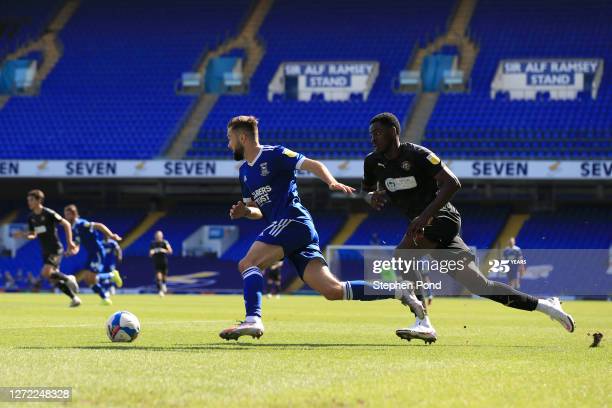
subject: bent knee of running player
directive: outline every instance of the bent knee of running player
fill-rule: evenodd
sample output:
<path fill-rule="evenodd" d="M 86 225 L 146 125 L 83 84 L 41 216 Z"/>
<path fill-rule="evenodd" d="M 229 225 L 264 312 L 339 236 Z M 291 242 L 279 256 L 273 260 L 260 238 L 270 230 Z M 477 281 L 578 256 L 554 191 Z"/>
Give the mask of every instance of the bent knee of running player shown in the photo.
<path fill-rule="evenodd" d="M 313 259 L 308 264 L 304 272 L 303 279 L 305 283 L 325 297 L 328 300 L 342 300 L 344 296 L 342 283 L 333 275 L 327 266 L 320 259 Z"/>
<path fill-rule="evenodd" d="M 243 272 L 247 269 L 253 267 L 257 267 L 262 270 L 268 268 L 275 262 L 284 257 L 284 252 L 282 246 L 268 244 L 260 241 L 255 241 L 244 258 L 239 261 L 238 266 L 239 272 Z"/>
<path fill-rule="evenodd" d="M 52 280 L 54 281 L 57 280 L 50 276 L 50 275 L 58 269 L 54 266 L 49 264 L 44 264 L 41 270 L 41 276 L 48 280 Z"/>

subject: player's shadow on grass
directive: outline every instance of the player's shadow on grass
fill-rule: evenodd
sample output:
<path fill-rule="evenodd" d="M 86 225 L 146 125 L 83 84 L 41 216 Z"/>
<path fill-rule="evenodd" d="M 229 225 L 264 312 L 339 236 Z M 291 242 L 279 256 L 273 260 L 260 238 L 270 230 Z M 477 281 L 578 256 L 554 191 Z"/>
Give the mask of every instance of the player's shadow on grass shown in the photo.
<path fill-rule="evenodd" d="M 141 346 L 125 344 L 103 345 L 79 346 L 62 346 L 58 347 L 48 346 L 29 346 L 19 347 L 20 349 L 37 350 L 61 349 L 78 350 L 106 350 L 137 351 L 172 351 L 195 352 L 209 350 L 219 350 L 226 351 L 252 349 L 263 347 L 284 349 L 285 348 L 306 349 L 360 347 L 371 349 L 376 348 L 382 350 L 389 347 L 401 347 L 406 345 L 400 344 L 367 344 L 359 343 L 351 344 L 337 343 L 333 344 L 329 343 L 256 343 L 233 342 L 227 342 L 204 344 L 177 344 L 170 346 Z"/>
<path fill-rule="evenodd" d="M 81 346 L 66 346 L 62 347 L 44 346 L 30 346 L 18 347 L 21 349 L 26 349 L 30 350 L 34 349 L 47 350 L 51 349 L 90 350 L 144 351 L 183 352 L 222 351 L 241 351 L 260 348 L 293 349 L 333 349 L 354 348 L 366 348 L 370 351 L 384 351 L 385 349 L 399 347 L 431 347 L 442 348 L 455 347 L 478 348 L 513 348 L 536 349 L 548 348 L 546 346 L 528 345 L 497 345 L 475 344 L 448 344 L 428 345 L 419 342 L 391 344 L 338 343 L 269 343 L 259 342 L 255 343 L 237 342 L 232 341 L 230 342 L 225 342 L 205 344 L 177 344 L 165 347 L 159 346 L 141 346 L 126 344 L 121 344 Z"/>

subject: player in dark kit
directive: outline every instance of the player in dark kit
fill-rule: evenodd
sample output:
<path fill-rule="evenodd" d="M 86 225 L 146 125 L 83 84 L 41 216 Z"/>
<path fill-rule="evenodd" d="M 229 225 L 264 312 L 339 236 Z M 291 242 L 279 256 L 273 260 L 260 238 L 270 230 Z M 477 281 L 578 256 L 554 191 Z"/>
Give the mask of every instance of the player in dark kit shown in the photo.
<path fill-rule="evenodd" d="M 274 295 L 278 298 L 280 298 L 281 282 L 281 271 L 284 261 L 280 260 L 268 268 L 266 272 L 266 277 L 268 289 L 267 297 L 270 298 Z"/>
<path fill-rule="evenodd" d="M 557 321 L 569 332 L 574 332 L 574 319 L 562 310 L 558 298 L 540 299 L 518 291 L 505 284 L 487 279 L 480 271 L 475 261 L 475 255 L 460 237 L 461 216 L 450 200 L 461 185 L 457 178 L 433 152 L 421 146 L 410 143 L 400 143 L 400 125 L 396 116 L 390 113 L 381 113 L 371 119 L 369 131 L 375 150 L 365 158 L 362 186 L 366 200 L 373 208 L 380 210 L 388 200 L 403 211 L 410 221 L 407 231 L 396 249 L 418 249 L 423 250 L 444 249 L 444 256 L 454 260 L 463 260 L 467 266 L 447 273 L 473 293 L 513 308 L 529 311 L 537 310 Z M 415 338 L 431 342 L 436 340 L 436 332 L 426 315 L 424 319 L 417 318 L 414 326 L 396 331 L 397 336 L 408 340 Z"/>
<path fill-rule="evenodd" d="M 165 240 L 162 231 L 156 231 L 154 238 L 150 246 L 149 256 L 152 258 L 156 274 L 156 282 L 159 296 L 162 297 L 167 293 L 166 280 L 168 272 L 168 255 L 172 255 L 173 251 L 169 242 Z"/>
<path fill-rule="evenodd" d="M 71 299 L 70 307 L 76 307 L 80 305 L 81 301 L 77 295 L 78 287 L 74 275 L 66 275 L 59 271 L 59 267 L 63 253 L 63 247 L 58 237 L 57 230 L 58 225 L 62 226 L 66 234 L 67 250 L 67 255 L 72 255 L 77 252 L 77 247 L 73 241 L 71 227 L 68 221 L 63 218 L 56 212 L 48 208 L 43 206 L 45 196 L 41 190 L 33 190 L 27 193 L 27 200 L 28 206 L 31 212 L 28 218 L 29 232 L 19 231 L 14 234 L 15 238 L 39 239 L 43 260 L 43 266 L 41 270 L 41 275 L 48 280 Z"/>

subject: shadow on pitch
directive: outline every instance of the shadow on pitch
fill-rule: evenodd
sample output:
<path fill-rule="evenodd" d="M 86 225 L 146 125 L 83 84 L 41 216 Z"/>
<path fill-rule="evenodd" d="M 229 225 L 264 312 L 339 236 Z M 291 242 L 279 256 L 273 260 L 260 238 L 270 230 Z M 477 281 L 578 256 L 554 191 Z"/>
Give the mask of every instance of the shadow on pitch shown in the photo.
<path fill-rule="evenodd" d="M 83 346 L 69 346 L 65 347 L 43 346 L 29 346 L 19 347 L 19 349 L 38 350 L 56 350 L 60 349 L 81 350 L 105 350 L 128 351 L 192 352 L 213 351 L 241 351 L 262 348 L 289 349 L 300 349 L 304 350 L 313 349 L 334 349 L 357 348 L 366 348 L 370 351 L 383 351 L 390 348 L 401 347 L 412 347 L 455 348 L 493 348 L 498 349 L 502 348 L 539 349 L 543 349 L 548 347 L 533 345 L 496 345 L 474 344 L 446 344 L 428 345 L 421 343 L 414 342 L 407 344 L 404 342 L 396 344 L 375 344 L 353 343 L 266 343 L 262 342 L 252 343 L 230 341 L 225 342 L 206 344 L 178 344 L 163 347 L 159 346 L 142 346 L 127 344 L 111 344 Z"/>
<path fill-rule="evenodd" d="M 361 343 L 357 344 L 305 343 L 249 343 L 232 341 L 230 342 L 224 342 L 208 344 L 177 344 L 170 346 L 141 346 L 126 344 L 96 345 L 84 346 L 61 346 L 57 347 L 51 346 L 29 346 L 19 347 L 19 349 L 36 350 L 56 350 L 60 349 L 73 350 L 109 350 L 132 351 L 165 351 L 194 352 L 210 350 L 235 351 L 260 348 L 262 347 L 282 349 L 328 349 L 353 347 L 356 348 L 380 349 L 382 351 L 390 347 L 401 347 L 406 345 L 400 344 L 391 345 L 379 344 L 365 344 Z"/>

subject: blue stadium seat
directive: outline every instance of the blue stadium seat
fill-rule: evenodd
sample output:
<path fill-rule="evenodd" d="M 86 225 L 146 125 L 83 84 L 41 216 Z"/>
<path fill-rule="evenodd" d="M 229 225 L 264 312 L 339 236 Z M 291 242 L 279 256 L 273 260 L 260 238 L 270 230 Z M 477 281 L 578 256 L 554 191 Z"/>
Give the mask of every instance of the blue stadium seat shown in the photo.
<path fill-rule="evenodd" d="M 471 36 L 478 39 L 480 48 L 471 77 L 471 91 L 466 94 L 443 94 L 439 99 L 426 129 L 425 145 L 437 150 L 442 157 L 463 158 L 488 157 L 511 158 L 516 157 L 581 159 L 610 157 L 610 148 L 593 142 L 611 140 L 612 133 L 612 79 L 608 72 L 604 72 L 597 99 L 584 98 L 574 101 L 550 101 L 548 95 L 540 95 L 536 101 L 510 101 L 508 94 L 499 94 L 492 100 L 489 95 L 490 85 L 500 60 L 506 58 L 603 58 L 606 62 L 612 60 L 612 46 L 610 48 L 612 3 L 598 0 L 586 0 L 578 3 L 547 0 L 536 2 L 525 0 L 502 2 L 494 0 L 480 0 L 470 23 Z M 515 145 L 503 149 L 487 147 L 477 154 L 470 143 L 474 140 L 540 141 L 545 142 L 535 146 Z M 443 139 L 457 141 L 458 145 L 441 147 L 433 142 Z M 546 143 L 553 141 L 582 143 L 574 145 Z M 520 22 L 521 30 L 515 29 Z"/>
<path fill-rule="evenodd" d="M 174 84 L 183 71 L 190 71 L 206 47 L 214 47 L 229 33 L 235 33 L 250 4 L 250 0 L 236 0 L 229 6 L 224 0 L 209 0 L 202 2 L 187 0 L 177 0 L 170 6 L 159 0 L 136 0 L 121 4 L 120 8 L 109 6 L 108 2 L 101 0 L 82 1 L 74 15 L 60 34 L 64 54 L 44 83 L 40 95 L 33 97 L 13 97 L 0 112 L 0 131 L 5 145 L 12 145 L 11 153 L 1 150 L 1 157 L 29 159 L 95 159 L 114 158 L 148 159 L 158 156 L 192 101 L 193 97 L 177 96 L 174 91 Z M 42 8 L 29 6 L 27 10 L 35 13 Z M 2 8 L 6 4 L 21 4 L 17 2 L 2 2 Z"/>
<path fill-rule="evenodd" d="M 260 118 L 260 126 L 263 143 L 280 143 L 296 149 L 298 139 L 305 143 L 299 148 L 307 155 L 318 158 L 360 158 L 371 150 L 367 130 L 369 118 L 382 111 L 392 111 L 401 119 L 405 117 L 414 95 L 392 93 L 391 82 L 406 65 L 413 47 L 421 37 L 434 34 L 444 28 L 455 1 L 439 0 L 425 2 L 402 2 L 383 0 L 374 6 L 370 1 L 358 0 L 294 2 L 287 0 L 280 0 L 275 2 L 259 33 L 266 42 L 266 53 L 251 81 L 250 94 L 242 96 L 222 96 L 210 113 L 197 139 L 209 143 L 217 138 L 224 139 L 226 124 L 231 117 L 238 114 L 251 114 Z M 307 103 L 288 100 L 278 97 L 271 102 L 267 100 L 267 88 L 281 62 L 298 61 L 344 60 L 375 60 L 380 62 L 380 74 L 366 102 L 354 97 L 350 101 L 326 103 L 318 100 Z M 187 157 L 230 158 L 229 153 L 195 143 Z M 383 11 L 385 27 L 373 36 L 371 30 L 363 29 L 372 25 L 372 14 Z M 347 144 L 332 144 L 343 139 L 352 139 Z M 315 139 L 326 143 L 315 144 Z"/>

